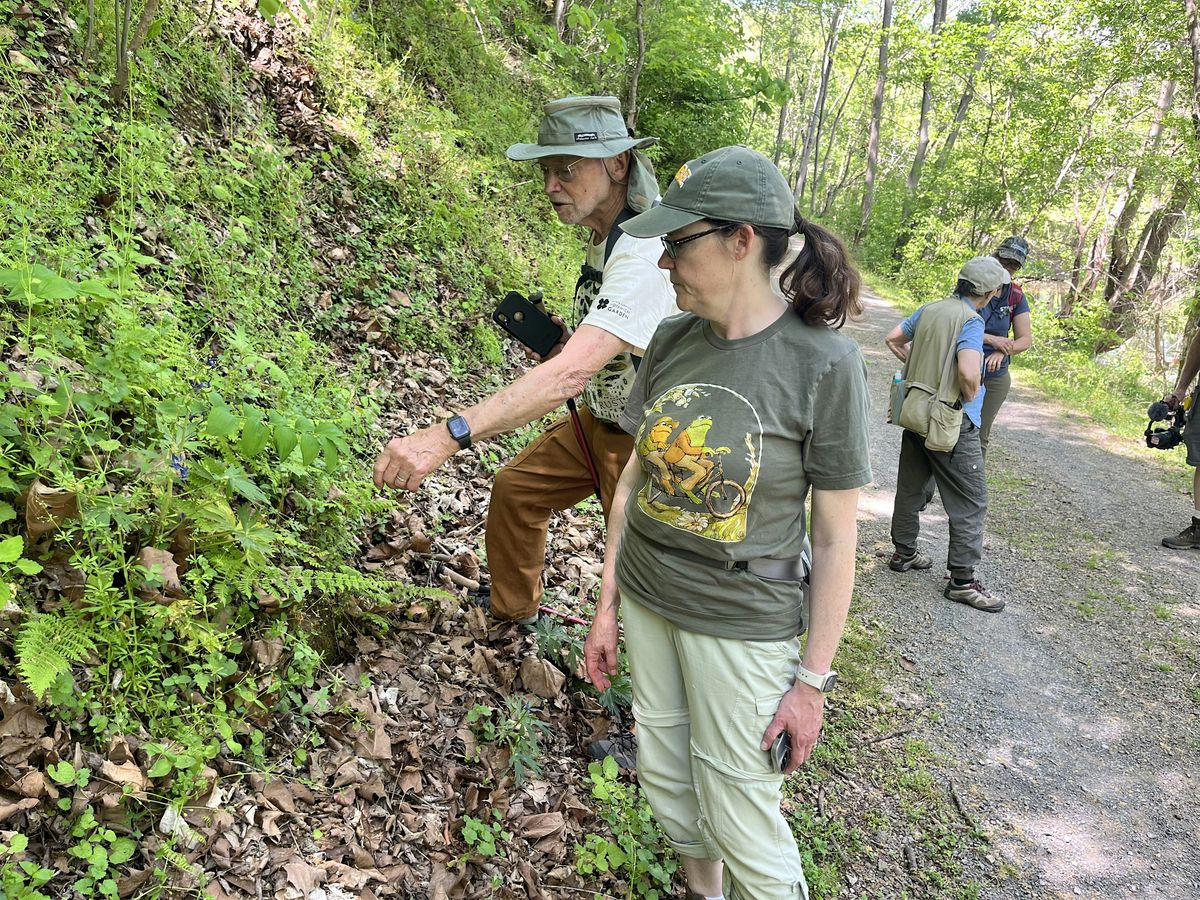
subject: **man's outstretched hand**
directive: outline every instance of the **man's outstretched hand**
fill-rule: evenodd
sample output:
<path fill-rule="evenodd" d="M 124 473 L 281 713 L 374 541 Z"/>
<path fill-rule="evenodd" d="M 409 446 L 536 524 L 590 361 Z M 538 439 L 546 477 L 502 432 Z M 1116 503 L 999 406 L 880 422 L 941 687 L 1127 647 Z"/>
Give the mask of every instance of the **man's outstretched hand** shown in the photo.
<path fill-rule="evenodd" d="M 457 442 L 451 437 L 444 424 L 439 423 L 403 437 L 393 438 L 385 444 L 375 463 L 373 478 L 376 487 L 381 488 L 387 486 L 402 490 L 416 491 L 425 477 L 437 469 L 459 449 Z"/>

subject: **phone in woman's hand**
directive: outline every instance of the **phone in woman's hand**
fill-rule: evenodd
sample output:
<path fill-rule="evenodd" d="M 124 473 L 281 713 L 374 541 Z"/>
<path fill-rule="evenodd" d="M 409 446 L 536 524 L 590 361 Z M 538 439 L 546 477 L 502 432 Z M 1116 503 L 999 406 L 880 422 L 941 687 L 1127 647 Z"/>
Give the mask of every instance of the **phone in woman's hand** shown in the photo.
<path fill-rule="evenodd" d="M 782 773 L 786 767 L 790 759 L 791 750 L 790 743 L 790 734 L 785 730 L 780 733 L 772 744 L 770 752 L 774 771 Z"/>

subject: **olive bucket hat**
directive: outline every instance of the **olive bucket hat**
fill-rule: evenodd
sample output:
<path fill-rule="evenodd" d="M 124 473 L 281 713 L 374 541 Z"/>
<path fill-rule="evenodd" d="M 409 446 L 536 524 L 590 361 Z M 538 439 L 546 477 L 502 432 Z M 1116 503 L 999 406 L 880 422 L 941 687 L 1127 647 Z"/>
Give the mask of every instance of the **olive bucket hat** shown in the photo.
<path fill-rule="evenodd" d="M 508 158 L 521 161 L 533 160 L 549 156 L 564 155 L 591 158 L 610 158 L 628 150 L 642 149 L 658 142 L 656 137 L 633 138 L 622 116 L 619 99 L 613 96 L 573 96 L 550 101 L 544 105 L 544 115 L 539 127 L 537 143 L 515 143 L 505 151 Z"/>
<path fill-rule="evenodd" d="M 624 222 L 621 227 L 626 233 L 639 238 L 662 236 L 697 221 L 708 219 L 743 223 L 794 231 L 795 211 L 793 194 L 785 178 L 768 158 L 746 146 L 734 145 L 713 151 L 682 165 L 675 174 L 660 204 Z"/>
<path fill-rule="evenodd" d="M 1014 235 L 1003 240 L 994 252 L 996 257 L 1013 261 L 1019 266 L 1023 266 L 1028 256 L 1030 248 L 1027 240 L 1023 237 Z"/>

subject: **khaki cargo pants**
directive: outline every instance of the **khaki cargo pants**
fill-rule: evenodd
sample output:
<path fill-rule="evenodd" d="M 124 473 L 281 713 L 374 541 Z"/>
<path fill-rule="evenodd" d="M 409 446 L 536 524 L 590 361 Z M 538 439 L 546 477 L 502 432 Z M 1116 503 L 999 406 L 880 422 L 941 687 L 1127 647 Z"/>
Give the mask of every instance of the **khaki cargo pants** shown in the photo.
<path fill-rule="evenodd" d="M 554 511 L 568 509 L 595 493 L 583 451 L 576 437 L 569 416 L 560 417 L 497 473 L 491 492 L 485 538 L 487 562 L 492 581 L 491 612 L 497 618 L 515 620 L 536 615 L 542 593 L 541 574 L 543 570 L 550 517 Z M 581 405 L 579 414 L 601 482 L 604 514 L 606 521 L 615 485 L 633 449 L 633 438 L 616 426 L 597 419 Z"/>
<path fill-rule="evenodd" d="M 769 754 L 760 749 L 761 739 L 785 692 L 791 687 L 799 660 L 799 640 L 756 642 L 720 638 L 682 630 L 625 594 L 621 608 L 626 646 L 632 677 L 638 741 L 637 778 L 672 846 L 683 856 L 725 860 L 725 894 L 728 900 L 807 900 L 808 894 L 797 843 L 780 808 L 782 776 L 772 770 Z"/>

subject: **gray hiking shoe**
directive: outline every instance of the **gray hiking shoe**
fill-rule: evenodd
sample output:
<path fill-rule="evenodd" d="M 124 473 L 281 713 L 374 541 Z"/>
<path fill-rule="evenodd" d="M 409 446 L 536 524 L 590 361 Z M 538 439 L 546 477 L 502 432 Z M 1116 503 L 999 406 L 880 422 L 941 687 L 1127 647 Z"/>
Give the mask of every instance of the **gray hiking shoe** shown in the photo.
<path fill-rule="evenodd" d="M 904 557 L 897 551 L 892 554 L 888 564 L 890 569 L 897 572 L 904 572 L 912 569 L 923 570 L 931 568 L 933 564 L 932 559 L 918 550 L 912 556 Z"/>
<path fill-rule="evenodd" d="M 1200 549 L 1200 527 L 1193 523 L 1186 528 L 1177 535 L 1165 537 L 1161 540 L 1163 546 L 1171 549 Z"/>
<path fill-rule="evenodd" d="M 1005 601 L 989 593 L 979 581 L 974 581 L 967 585 L 958 586 L 951 580 L 943 591 L 944 596 L 950 600 L 968 605 L 978 610 L 996 613 L 1000 612 L 1005 606 Z"/>

